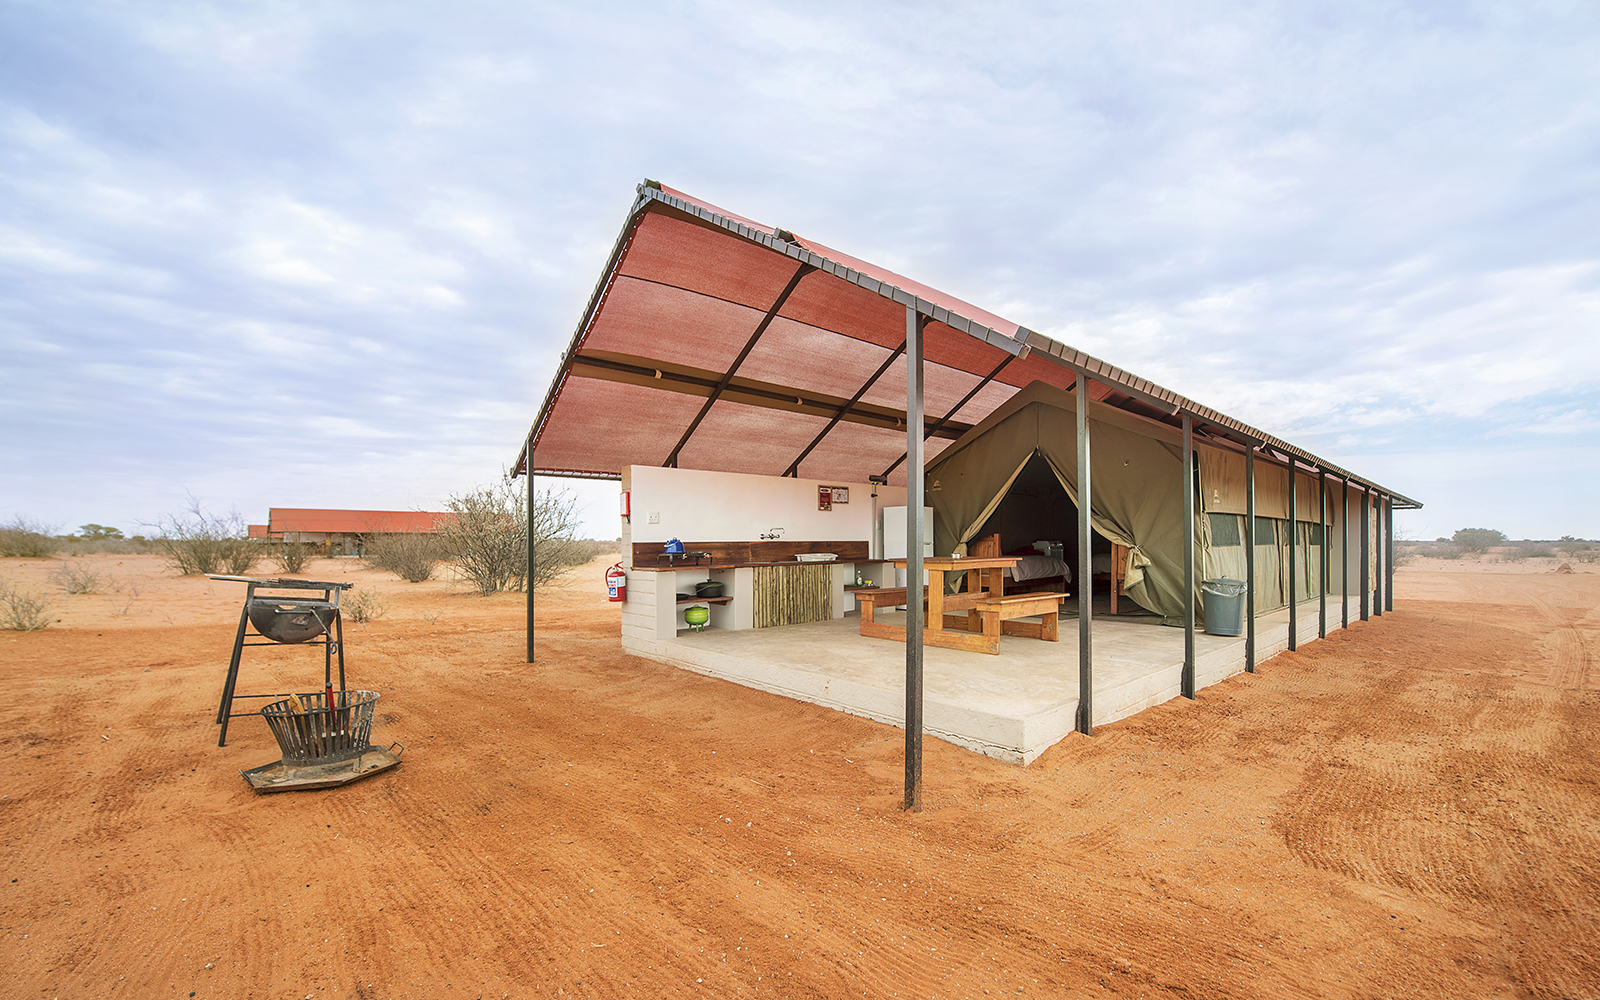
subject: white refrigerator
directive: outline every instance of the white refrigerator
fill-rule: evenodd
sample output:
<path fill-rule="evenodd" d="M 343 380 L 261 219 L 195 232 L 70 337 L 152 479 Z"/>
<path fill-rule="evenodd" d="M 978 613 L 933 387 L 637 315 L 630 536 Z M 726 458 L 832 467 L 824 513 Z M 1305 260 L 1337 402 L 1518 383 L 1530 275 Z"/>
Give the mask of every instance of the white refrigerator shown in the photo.
<path fill-rule="evenodd" d="M 903 559 L 907 557 L 906 534 L 907 506 L 883 507 L 881 525 L 881 551 L 885 560 Z M 923 557 L 931 558 L 934 554 L 933 543 L 933 526 L 934 516 L 932 507 L 923 507 Z M 906 586 L 905 569 L 895 569 L 895 586 L 900 587 Z"/>

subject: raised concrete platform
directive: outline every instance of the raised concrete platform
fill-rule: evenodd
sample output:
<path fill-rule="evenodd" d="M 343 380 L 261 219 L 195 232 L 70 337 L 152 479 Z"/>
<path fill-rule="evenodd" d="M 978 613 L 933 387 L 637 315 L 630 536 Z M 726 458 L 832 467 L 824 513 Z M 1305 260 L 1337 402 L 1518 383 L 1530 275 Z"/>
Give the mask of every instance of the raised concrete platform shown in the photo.
<path fill-rule="evenodd" d="M 623 637 L 628 652 L 747 686 L 904 727 L 905 647 L 900 643 L 858 635 L 859 618 L 853 613 L 846 618 L 804 625 L 739 631 L 712 629 L 659 641 Z M 1009 762 L 1026 765 L 1073 730 L 1078 700 L 1078 620 L 1062 619 L 1059 643 L 1003 635 L 998 656 L 929 647 L 924 649 L 924 717 L 926 733 Z M 1104 725 L 1180 696 L 1184 633 L 1179 629 L 1106 617 L 1093 620 L 1094 725 Z M 1196 689 L 1208 687 L 1244 670 L 1244 638 L 1196 634 Z M 1288 609 L 1257 617 L 1258 664 L 1288 647 Z M 1313 599 L 1298 608 L 1299 643 L 1317 641 L 1318 605 Z M 1328 598 L 1329 631 L 1339 627 L 1339 597 Z M 895 616 L 879 613 L 879 620 L 896 621 Z"/>

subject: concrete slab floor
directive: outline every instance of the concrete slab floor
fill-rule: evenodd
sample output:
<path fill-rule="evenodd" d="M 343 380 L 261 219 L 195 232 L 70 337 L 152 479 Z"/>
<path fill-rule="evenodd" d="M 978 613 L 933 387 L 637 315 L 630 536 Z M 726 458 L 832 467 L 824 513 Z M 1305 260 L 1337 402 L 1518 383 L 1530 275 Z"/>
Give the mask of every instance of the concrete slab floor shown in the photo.
<path fill-rule="evenodd" d="M 1059 643 L 1004 635 L 998 656 L 932 647 L 924 649 L 924 716 L 926 733 L 1012 763 L 1027 764 L 1073 730 L 1078 702 L 1078 620 L 1062 618 Z M 675 640 L 630 644 L 632 652 L 703 674 L 904 727 L 905 645 L 859 635 L 857 614 L 842 619 L 758 630 L 681 632 Z M 1107 724 L 1180 695 L 1184 634 L 1182 629 L 1106 617 L 1093 620 L 1094 725 Z M 1244 670 L 1244 638 L 1196 634 L 1196 683 L 1199 690 Z M 1288 647 L 1288 609 L 1257 616 L 1258 663 Z M 1315 641 L 1319 625 L 1315 599 L 1298 608 L 1299 642 Z M 1339 627 L 1339 598 L 1329 597 L 1329 631 Z M 878 615 L 881 621 L 903 623 L 902 612 Z"/>

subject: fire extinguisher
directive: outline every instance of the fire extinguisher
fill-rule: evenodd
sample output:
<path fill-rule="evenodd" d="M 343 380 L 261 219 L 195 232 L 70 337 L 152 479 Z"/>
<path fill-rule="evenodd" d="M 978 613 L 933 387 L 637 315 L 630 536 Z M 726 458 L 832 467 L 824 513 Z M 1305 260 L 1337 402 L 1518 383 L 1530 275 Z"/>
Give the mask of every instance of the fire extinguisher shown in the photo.
<path fill-rule="evenodd" d="M 626 575 L 620 562 L 608 569 L 605 575 L 608 591 L 608 601 L 613 602 L 624 602 L 626 594 Z"/>

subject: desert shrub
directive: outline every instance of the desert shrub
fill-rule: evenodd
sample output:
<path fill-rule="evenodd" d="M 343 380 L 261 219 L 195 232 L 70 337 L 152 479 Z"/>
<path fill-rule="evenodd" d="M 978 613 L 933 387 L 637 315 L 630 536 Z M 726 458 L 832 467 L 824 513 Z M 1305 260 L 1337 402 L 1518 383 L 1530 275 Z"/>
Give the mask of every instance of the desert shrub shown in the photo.
<path fill-rule="evenodd" d="M 1430 554 L 1432 557 L 1447 560 L 1456 560 L 1461 559 L 1464 553 L 1463 549 L 1458 546 L 1449 544 L 1440 545 L 1436 544 Z"/>
<path fill-rule="evenodd" d="M 49 613 L 49 601 L 45 596 L 17 590 L 4 580 L 0 580 L 0 630 L 21 631 L 32 631 L 42 629 L 52 623 Z"/>
<path fill-rule="evenodd" d="M 1450 541 L 1464 552 L 1475 553 L 1485 552 L 1492 547 L 1504 545 L 1507 539 L 1503 532 L 1494 529 L 1478 528 L 1465 528 L 1455 531 Z"/>
<path fill-rule="evenodd" d="M 75 595 L 99 593 L 104 583 L 99 573 L 68 561 L 62 561 L 49 575 L 50 580 L 60 586 L 68 595 Z"/>
<path fill-rule="evenodd" d="M 528 563 L 529 514 L 527 496 L 518 482 L 505 475 L 498 483 L 450 498 L 446 504 L 453 517 L 441 524 L 441 532 L 459 571 L 483 594 L 506 590 L 520 591 L 549 584 L 566 568 L 586 562 L 593 557 L 594 543 L 574 539 L 578 519 L 577 498 L 567 490 L 548 490 L 534 498 L 532 521 L 534 557 L 531 575 Z"/>
<path fill-rule="evenodd" d="M 247 575 L 264 554 L 262 544 L 248 538 L 244 519 L 235 511 L 226 516 L 210 514 L 202 509 L 197 501 L 193 501 L 184 515 L 167 515 L 157 525 L 161 533 L 155 540 L 156 546 L 168 559 L 170 565 L 181 575 L 224 573 L 232 575 Z"/>
<path fill-rule="evenodd" d="M 73 557 L 97 554 L 131 555 L 152 552 L 155 544 L 143 536 L 134 536 L 130 538 L 86 538 L 74 535 L 56 539 L 58 544 L 64 547 L 67 555 Z"/>
<path fill-rule="evenodd" d="M 300 542 L 277 542 L 268 544 L 267 549 L 269 557 L 281 572 L 288 574 L 300 574 L 314 552 L 314 547 Z"/>
<path fill-rule="evenodd" d="M 520 493 L 509 478 L 503 478 L 499 483 L 450 497 L 445 503 L 453 517 L 440 525 L 447 552 L 456 563 L 458 571 L 482 594 L 524 589 L 527 577 L 526 510 Z"/>
<path fill-rule="evenodd" d="M 620 553 L 620 539 L 610 540 L 581 539 L 572 541 L 570 553 L 574 558 L 574 564 L 579 565 L 586 563 L 600 555 L 607 554 Z"/>
<path fill-rule="evenodd" d="M 409 582 L 418 583 L 431 578 L 438 563 L 446 557 L 445 541 L 437 534 L 418 531 L 376 533 L 370 535 L 364 547 L 364 559 L 370 567 L 390 572 Z"/>
<path fill-rule="evenodd" d="M 59 547 L 53 535 L 54 528 L 20 515 L 0 527 L 0 557 L 47 558 L 55 554 Z"/>
<path fill-rule="evenodd" d="M 360 625 L 382 617 L 387 611 L 387 606 L 380 593 L 375 590 L 356 589 L 344 596 L 341 601 L 341 613 Z"/>

